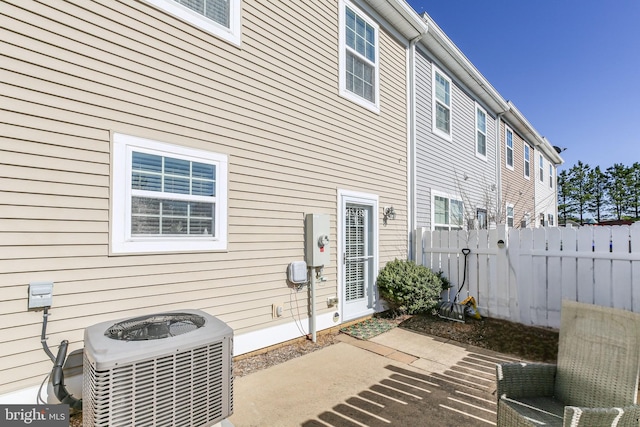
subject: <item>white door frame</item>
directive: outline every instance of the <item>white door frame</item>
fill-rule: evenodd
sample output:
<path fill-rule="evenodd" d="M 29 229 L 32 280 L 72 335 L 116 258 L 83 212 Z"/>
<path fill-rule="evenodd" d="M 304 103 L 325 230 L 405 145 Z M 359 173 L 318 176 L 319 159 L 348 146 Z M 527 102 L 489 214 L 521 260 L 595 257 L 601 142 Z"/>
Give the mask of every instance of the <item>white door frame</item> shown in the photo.
<path fill-rule="evenodd" d="M 375 287 L 375 276 L 378 272 L 379 258 L 379 199 L 378 195 L 367 193 L 338 189 L 337 230 L 337 252 L 338 295 L 341 320 L 346 321 L 374 313 L 376 305 L 378 305 L 376 288 Z M 344 263 L 345 255 L 344 251 L 345 239 L 345 234 L 344 213 L 347 204 L 358 204 L 371 207 L 372 214 L 371 217 L 373 257 L 372 265 L 373 275 L 370 292 L 373 304 L 369 309 L 345 319 L 344 301 L 345 297 L 344 292 L 344 279 L 345 269 Z"/>

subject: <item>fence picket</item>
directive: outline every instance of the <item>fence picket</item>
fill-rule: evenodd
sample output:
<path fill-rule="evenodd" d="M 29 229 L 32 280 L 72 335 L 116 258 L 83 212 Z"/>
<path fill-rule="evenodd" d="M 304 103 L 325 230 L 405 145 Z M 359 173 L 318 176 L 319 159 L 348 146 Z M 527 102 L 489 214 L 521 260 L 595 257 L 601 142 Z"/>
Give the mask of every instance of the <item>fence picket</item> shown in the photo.
<path fill-rule="evenodd" d="M 636 312 L 640 312 L 640 222 L 635 222 L 630 228 L 630 251 L 632 255 L 635 255 L 636 260 L 631 261 L 631 265 L 632 285 L 631 289 L 632 295 L 631 302 L 632 300 L 632 311 Z"/>
<path fill-rule="evenodd" d="M 505 266 L 508 262 L 504 258 L 503 253 L 506 250 L 498 248 L 497 244 L 505 230 L 493 229 L 488 231 L 488 245 L 490 249 L 495 250 L 496 255 L 489 264 L 488 269 L 488 278 L 486 286 L 488 290 L 486 298 L 480 297 L 484 302 L 487 316 L 493 315 L 498 317 L 498 309 L 497 292 L 500 286 L 500 281 L 507 281 L 507 271 Z"/>
<path fill-rule="evenodd" d="M 577 259 L 577 273 L 578 301 L 580 302 L 593 304 L 595 302 L 594 293 L 593 258 L 583 258 L 581 257 Z M 576 254 L 579 255 L 593 252 L 593 235 L 592 237 L 593 227 L 581 227 L 578 232 L 577 249 Z"/>
<path fill-rule="evenodd" d="M 569 227 L 558 229 L 561 233 L 561 248 L 562 256 L 560 257 L 561 265 L 561 273 L 560 282 L 562 290 L 562 298 L 574 301 L 578 300 L 577 270 L 578 260 L 576 256 L 578 235 L 577 237 L 577 228 Z"/>
<path fill-rule="evenodd" d="M 468 232 L 467 241 L 467 246 L 471 251 L 468 257 L 467 280 L 467 286 L 465 298 L 470 295 L 477 299 L 479 278 L 478 273 L 478 233 L 475 229 Z M 462 262 L 464 265 L 464 256 L 460 257 Z"/>
<path fill-rule="evenodd" d="M 481 313 L 486 313 L 487 308 L 487 303 L 485 300 L 488 295 L 490 279 L 486 279 L 492 276 L 489 275 L 489 263 L 491 259 L 489 255 L 488 234 L 488 230 L 479 230 L 477 234 L 477 252 L 476 256 L 477 264 L 477 285 L 475 297 L 478 308 Z"/>
<path fill-rule="evenodd" d="M 547 309 L 546 317 L 547 321 L 547 326 L 559 328 L 560 324 L 560 315 L 562 295 L 562 258 L 548 255 L 546 257 L 547 274 L 545 279 L 547 291 L 547 299 L 546 303 Z M 549 252 L 555 252 L 560 251 L 562 238 L 560 229 L 555 227 L 550 227 L 543 230 L 546 230 L 548 249 Z"/>
<path fill-rule="evenodd" d="M 631 310 L 631 304 L 632 296 L 631 287 L 632 283 L 631 270 L 631 261 L 623 260 L 611 260 L 611 278 L 612 300 L 612 306 L 623 308 L 627 310 Z M 614 253 L 629 254 L 629 226 L 621 226 L 611 228 L 611 251 Z"/>
<path fill-rule="evenodd" d="M 611 261 L 606 259 L 599 259 L 597 256 L 594 260 L 594 303 L 598 305 L 607 306 L 611 306 L 612 302 L 611 273 Z M 594 253 L 609 253 L 611 240 L 610 233 L 610 226 L 596 227 L 593 234 L 593 247 Z"/>

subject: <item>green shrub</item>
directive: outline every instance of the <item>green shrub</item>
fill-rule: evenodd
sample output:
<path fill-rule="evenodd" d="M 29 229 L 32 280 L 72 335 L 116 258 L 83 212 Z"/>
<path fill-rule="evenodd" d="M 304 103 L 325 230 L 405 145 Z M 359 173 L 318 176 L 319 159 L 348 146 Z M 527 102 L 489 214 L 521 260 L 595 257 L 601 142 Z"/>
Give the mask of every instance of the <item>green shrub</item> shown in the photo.
<path fill-rule="evenodd" d="M 394 310 L 410 314 L 427 313 L 434 309 L 438 302 L 441 292 L 449 287 L 449 282 L 440 272 L 436 274 L 431 270 L 412 261 L 397 259 L 386 264 L 377 277 L 377 284 L 381 297 L 385 299 Z"/>

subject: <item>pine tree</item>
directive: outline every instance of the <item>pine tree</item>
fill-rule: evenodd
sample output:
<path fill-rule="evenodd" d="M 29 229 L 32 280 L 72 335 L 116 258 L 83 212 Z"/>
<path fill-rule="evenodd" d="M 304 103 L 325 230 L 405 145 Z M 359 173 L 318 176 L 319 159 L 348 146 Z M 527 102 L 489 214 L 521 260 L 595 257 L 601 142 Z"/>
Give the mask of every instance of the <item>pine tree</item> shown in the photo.
<path fill-rule="evenodd" d="M 589 173 L 591 169 L 589 165 L 578 161 L 578 164 L 573 166 L 569 171 L 569 185 L 570 197 L 574 202 L 576 212 L 579 218 L 580 225 L 584 225 L 584 215 L 587 211 L 587 205 L 593 196 L 589 191 L 590 190 L 589 181 Z"/>
<path fill-rule="evenodd" d="M 617 163 L 607 169 L 608 180 L 607 181 L 607 193 L 612 212 L 617 220 L 621 220 L 624 214 L 629 208 L 631 204 L 629 199 L 631 199 L 629 190 L 631 185 L 631 169 L 624 166 L 623 164 Z"/>
<path fill-rule="evenodd" d="M 572 191 L 570 183 L 571 184 L 567 170 L 563 170 L 557 174 L 558 200 L 558 207 L 559 223 L 566 224 L 568 220 L 572 218 L 575 212 L 574 202 L 571 198 Z"/>
<path fill-rule="evenodd" d="M 588 173 L 588 191 L 591 195 L 591 199 L 587 203 L 588 212 L 594 215 L 597 222 L 600 222 L 606 207 L 606 197 L 607 177 L 606 173 L 602 172 L 599 166 L 597 166 Z"/>

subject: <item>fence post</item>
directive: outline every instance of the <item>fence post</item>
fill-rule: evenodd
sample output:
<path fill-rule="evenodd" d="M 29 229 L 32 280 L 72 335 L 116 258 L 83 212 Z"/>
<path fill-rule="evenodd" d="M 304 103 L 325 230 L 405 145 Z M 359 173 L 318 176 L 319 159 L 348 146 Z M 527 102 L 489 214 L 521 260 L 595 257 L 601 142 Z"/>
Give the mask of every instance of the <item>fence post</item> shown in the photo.
<path fill-rule="evenodd" d="M 640 314 L 640 222 L 635 222 L 630 228 L 630 234 L 631 244 L 630 251 L 633 256 L 637 256 L 637 260 L 631 260 L 632 282 L 632 311 Z"/>
<path fill-rule="evenodd" d="M 413 241 L 414 245 L 413 252 L 414 256 L 414 260 L 417 265 L 424 265 L 423 255 L 424 255 L 423 245 L 424 233 L 425 228 L 419 227 L 414 230 L 414 237 Z"/>

